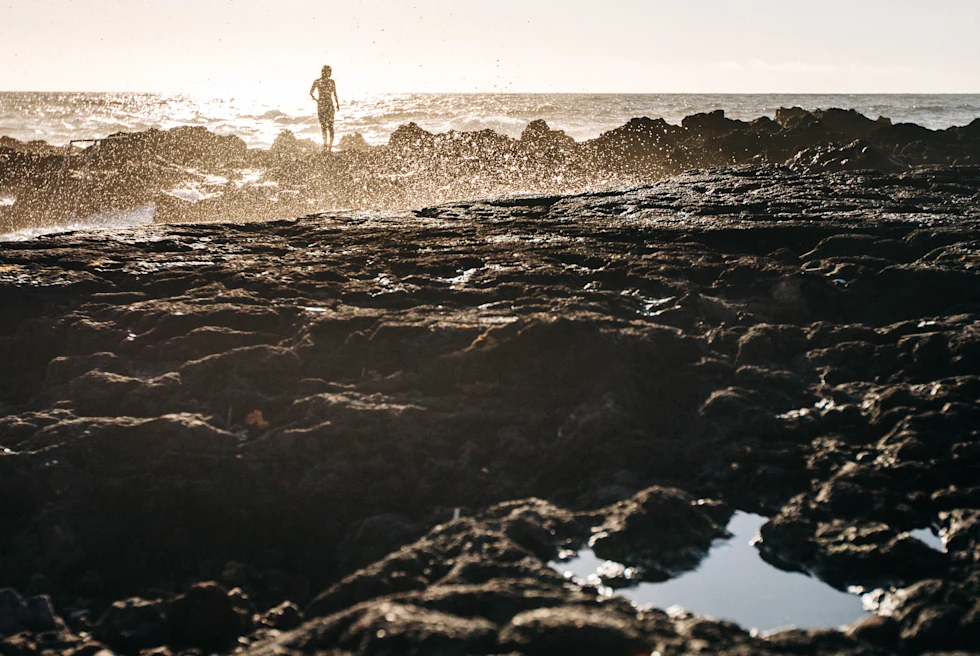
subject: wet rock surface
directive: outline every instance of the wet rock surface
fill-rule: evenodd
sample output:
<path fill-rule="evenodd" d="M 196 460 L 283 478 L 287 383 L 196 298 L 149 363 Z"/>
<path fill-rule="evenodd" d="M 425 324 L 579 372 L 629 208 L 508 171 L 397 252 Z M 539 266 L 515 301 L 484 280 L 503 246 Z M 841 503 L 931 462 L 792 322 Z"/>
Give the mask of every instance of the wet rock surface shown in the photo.
<path fill-rule="evenodd" d="M 891 173 L 851 172 L 801 175 L 781 167 L 744 167 L 687 173 L 665 182 L 617 191 L 463 201 L 401 213 L 333 212 L 262 223 L 186 224 L 50 236 L 0 247 L 0 500 L 0 653 L 185 652 L 314 653 L 644 653 L 877 654 L 980 649 L 979 553 L 980 297 L 980 168 L 959 167 Z M 880 588 L 878 614 L 843 631 L 783 631 L 760 637 L 730 623 L 643 609 L 563 579 L 547 562 L 588 542 L 661 579 L 692 567 L 735 508 L 767 515 L 759 550 L 772 564 L 813 573 L 836 587 Z M 908 532 L 929 526 L 945 538 L 945 551 L 933 550 Z M 538 127 L 532 137 L 564 149 L 567 141 Z"/>
<path fill-rule="evenodd" d="M 689 116 L 676 126 L 658 118 L 636 118 L 591 140 L 579 142 L 541 120 L 531 121 L 518 140 L 490 131 L 430 133 L 413 123 L 397 127 L 386 146 L 371 147 L 357 134 L 344 136 L 340 152 L 324 153 L 316 144 L 284 130 L 269 149 L 250 149 L 238 137 L 214 135 L 199 125 L 102 136 L 95 144 L 65 151 L 42 143 L 0 139 L 0 214 L 0 234 L 65 225 L 131 225 L 138 221 L 177 222 L 288 219 L 322 209 L 350 208 L 392 210 L 509 193 L 566 194 L 583 190 L 612 189 L 654 182 L 692 169 L 749 164 L 785 165 L 804 174 L 858 170 L 899 173 L 918 166 L 980 165 L 980 118 L 965 126 L 933 131 L 914 124 L 893 124 L 886 117 L 874 121 L 852 110 L 835 109 L 807 111 L 795 106 L 749 122 L 729 119 L 722 110 Z"/>

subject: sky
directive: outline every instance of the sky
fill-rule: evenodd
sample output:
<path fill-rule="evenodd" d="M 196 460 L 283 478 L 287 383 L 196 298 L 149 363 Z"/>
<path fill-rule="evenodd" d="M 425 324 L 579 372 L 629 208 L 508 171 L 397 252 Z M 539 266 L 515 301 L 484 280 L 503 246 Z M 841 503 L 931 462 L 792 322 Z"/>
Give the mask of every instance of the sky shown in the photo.
<path fill-rule="evenodd" d="M 0 0 L 0 91 L 128 91 L 303 98 L 323 64 L 332 64 L 341 96 L 387 92 L 856 93 L 980 93 L 980 0 L 823 0 L 814 3 L 785 0 L 189 0 Z"/>

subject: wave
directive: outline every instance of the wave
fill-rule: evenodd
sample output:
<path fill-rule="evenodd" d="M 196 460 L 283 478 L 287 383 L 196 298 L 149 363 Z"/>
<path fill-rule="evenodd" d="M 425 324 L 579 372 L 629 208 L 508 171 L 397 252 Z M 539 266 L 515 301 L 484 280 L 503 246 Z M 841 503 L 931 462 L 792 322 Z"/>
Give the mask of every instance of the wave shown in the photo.
<path fill-rule="evenodd" d="M 289 116 L 282 111 L 275 109 L 265 112 L 255 118 L 262 119 L 270 119 L 277 120 L 285 117 Z"/>
<path fill-rule="evenodd" d="M 439 126 L 433 131 L 438 132 L 448 131 L 446 129 L 461 131 L 477 131 L 487 129 L 509 136 L 518 137 L 530 121 L 523 118 L 496 116 L 483 117 L 479 116 L 463 116 L 453 118 L 445 122 L 447 128 Z"/>
<path fill-rule="evenodd" d="M 381 94 L 345 99 L 336 121 L 338 136 L 358 132 L 372 145 L 384 144 L 397 126 L 413 121 L 432 131 L 492 129 L 515 137 L 532 120 L 540 119 L 580 140 L 593 138 L 638 116 L 661 118 L 675 125 L 690 114 L 723 109 L 730 118 L 749 120 L 763 116 L 773 117 L 778 108 L 799 106 L 809 110 L 836 107 L 856 110 L 874 119 L 882 115 L 896 122 L 912 122 L 934 130 L 967 124 L 980 116 L 980 94 L 943 95 L 713 94 Z M 283 128 L 293 131 L 299 136 L 315 136 L 320 133 L 313 105 L 306 97 L 277 103 L 243 98 L 204 99 L 187 96 L 138 93 L 0 93 L 0 134 L 23 140 L 41 139 L 59 146 L 74 138 L 97 138 L 112 132 L 199 125 L 224 134 L 237 134 L 251 146 L 268 147 Z"/>
<path fill-rule="evenodd" d="M 25 228 L 8 233 L 0 234 L 0 242 L 21 241 L 29 240 L 39 236 L 84 230 L 98 230 L 126 228 L 152 224 L 154 220 L 155 206 L 151 204 L 131 209 L 95 213 L 82 218 L 57 225 L 50 226 Z"/>

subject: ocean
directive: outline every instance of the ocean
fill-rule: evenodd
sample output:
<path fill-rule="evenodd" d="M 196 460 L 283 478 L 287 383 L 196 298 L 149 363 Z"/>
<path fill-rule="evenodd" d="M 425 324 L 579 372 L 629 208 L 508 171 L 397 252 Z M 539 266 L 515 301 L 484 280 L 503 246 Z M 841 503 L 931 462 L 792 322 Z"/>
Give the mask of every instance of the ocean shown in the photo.
<path fill-rule="evenodd" d="M 662 118 L 675 125 L 690 114 L 723 109 L 730 118 L 747 120 L 774 115 L 779 107 L 854 109 L 871 118 L 886 117 L 895 122 L 912 122 L 934 130 L 967 124 L 980 116 L 980 94 L 958 95 L 817 95 L 763 94 L 385 94 L 342 99 L 336 125 L 338 137 L 359 132 L 370 145 L 384 145 L 396 127 L 413 121 L 430 132 L 491 130 L 517 138 L 530 121 L 539 119 L 579 140 L 591 139 L 636 117 Z M 214 133 L 241 137 L 251 147 L 268 147 L 284 129 L 303 139 L 321 139 L 314 104 L 309 98 L 269 100 L 238 98 L 201 98 L 143 93 L 52 93 L 0 92 L 0 134 L 24 141 L 39 140 L 61 146 L 71 139 L 101 138 L 115 132 L 133 132 L 153 128 L 166 129 L 183 125 L 205 126 Z"/>

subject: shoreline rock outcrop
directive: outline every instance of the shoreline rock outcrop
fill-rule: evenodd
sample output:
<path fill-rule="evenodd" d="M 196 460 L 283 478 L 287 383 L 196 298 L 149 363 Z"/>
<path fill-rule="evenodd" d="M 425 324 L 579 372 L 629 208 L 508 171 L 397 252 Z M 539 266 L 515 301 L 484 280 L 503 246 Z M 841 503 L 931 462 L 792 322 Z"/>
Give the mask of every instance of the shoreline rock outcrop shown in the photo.
<path fill-rule="evenodd" d="M 0 608 L 0 654 L 129 652 L 166 648 L 171 653 L 523 653 L 916 654 L 939 650 L 978 650 L 980 489 L 977 483 L 980 355 L 980 167 L 804 174 L 782 167 L 743 166 L 692 172 L 639 187 L 564 195 L 504 196 L 396 212 L 325 212 L 287 220 L 163 225 L 54 235 L 0 246 Z M 643 608 L 565 580 L 547 562 L 586 543 L 657 580 L 693 567 L 735 509 L 765 514 L 760 554 L 780 568 L 810 572 L 836 587 L 880 588 L 878 613 L 847 628 L 754 635 L 733 623 Z M 929 526 L 945 539 L 939 552 L 911 533 Z M 534 137 L 566 149 L 567 140 L 540 127 Z"/>
<path fill-rule="evenodd" d="M 852 110 L 835 109 L 807 111 L 795 106 L 750 122 L 728 119 L 721 110 L 686 117 L 678 127 L 660 119 L 636 118 L 591 140 L 579 142 L 541 121 L 532 121 L 517 140 L 491 131 L 430 133 L 413 123 L 396 128 L 386 146 L 370 147 L 355 135 L 348 135 L 340 152 L 325 155 L 316 145 L 285 131 L 268 150 L 250 149 L 237 137 L 216 135 L 199 126 L 116 134 L 92 147 L 78 149 L 67 159 L 60 149 L 5 138 L 0 144 L 0 192 L 7 201 L 0 209 L 0 234 L 30 228 L 114 221 L 115 214 L 141 208 L 159 222 L 286 219 L 323 209 L 400 210 L 471 198 L 513 193 L 564 194 L 652 183 L 689 170 L 737 165 L 786 165 L 801 174 L 865 169 L 892 174 L 916 168 L 980 164 L 980 118 L 966 126 L 935 131 L 912 124 L 893 124 L 887 119 L 872 120 Z"/>

